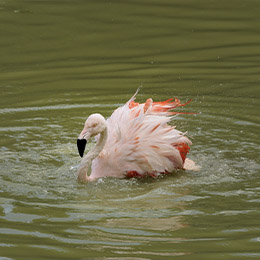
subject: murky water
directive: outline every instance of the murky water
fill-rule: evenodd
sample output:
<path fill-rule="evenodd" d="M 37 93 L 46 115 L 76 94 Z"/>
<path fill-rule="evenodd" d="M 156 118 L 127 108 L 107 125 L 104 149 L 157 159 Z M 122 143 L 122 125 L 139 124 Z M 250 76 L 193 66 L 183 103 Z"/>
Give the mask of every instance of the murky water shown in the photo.
<path fill-rule="evenodd" d="M 259 216 L 260 188 L 259 136 L 260 66 L 260 1 L 254 1 L 96 1 L 7 1 L 0 0 L 0 89 L 1 93 L 0 114 L 1 125 L 0 130 L 0 259 L 114 259 L 119 260 L 176 259 L 260 259 L 260 220 Z M 76 139 L 88 114 L 98 112 L 108 117 L 116 107 L 128 100 L 139 86 L 143 86 L 137 99 L 144 102 L 149 96 L 156 100 L 162 100 L 176 96 L 183 101 L 194 99 L 184 110 L 198 113 L 179 116 L 175 122 L 179 130 L 187 131 L 192 138 L 193 144 L 189 157 L 201 165 L 201 172 L 180 171 L 160 179 L 134 180 L 101 179 L 94 183 L 81 184 L 76 181 L 73 167 L 80 162 L 76 146 Z"/>

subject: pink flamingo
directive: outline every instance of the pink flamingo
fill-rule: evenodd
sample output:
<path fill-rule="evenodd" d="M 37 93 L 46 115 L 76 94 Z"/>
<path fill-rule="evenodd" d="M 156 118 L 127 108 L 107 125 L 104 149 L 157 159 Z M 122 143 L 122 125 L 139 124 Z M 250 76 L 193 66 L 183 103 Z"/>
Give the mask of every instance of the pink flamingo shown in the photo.
<path fill-rule="evenodd" d="M 171 110 L 177 107 L 184 106 L 190 102 L 183 104 L 177 99 L 171 99 L 161 102 L 154 102 L 151 98 L 147 99 L 145 103 L 141 104 L 134 102 L 137 91 L 133 97 L 124 105 L 116 109 L 107 120 L 100 114 L 92 114 L 87 119 L 84 127 L 78 138 L 77 144 L 80 156 L 83 158 L 78 169 L 78 180 L 83 181 L 91 181 L 101 177 L 112 177 L 123 178 L 151 176 L 155 177 L 161 174 L 171 173 L 176 169 L 196 169 L 195 163 L 187 158 L 186 156 L 190 149 L 191 141 L 181 132 L 175 129 L 175 127 L 168 124 L 175 114 L 182 114 L 179 112 L 172 112 Z M 96 145 L 83 157 L 85 147 L 87 140 L 95 136 L 96 140 Z M 87 173 L 90 165 L 92 170 L 89 177 Z"/>

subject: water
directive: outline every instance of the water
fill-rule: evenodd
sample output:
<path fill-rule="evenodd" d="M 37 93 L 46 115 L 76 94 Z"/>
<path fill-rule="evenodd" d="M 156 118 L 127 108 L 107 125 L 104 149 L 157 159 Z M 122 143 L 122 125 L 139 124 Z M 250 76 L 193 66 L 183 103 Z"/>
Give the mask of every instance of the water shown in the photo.
<path fill-rule="evenodd" d="M 119 260 L 176 259 L 260 259 L 260 224 L 259 215 L 260 189 L 259 168 L 259 92 L 260 34 L 259 1 L 120 1 L 2 1 L 0 3 L 0 88 L 1 92 L 0 115 L 1 124 L 0 131 L 0 259 L 114 259 Z M 151 97 L 155 100 L 162 100 L 176 96 L 183 101 L 193 100 L 183 111 L 196 112 L 196 115 L 180 115 L 175 122 L 179 130 L 187 131 L 194 142 L 189 157 L 202 167 L 199 172 L 180 171 L 160 179 L 132 180 L 102 179 L 94 183 L 81 184 L 76 181 L 73 167 L 80 162 L 76 146 L 76 139 L 88 114 L 98 112 L 108 117 L 114 109 L 128 100 L 139 86 L 143 86 L 137 99 L 142 102 Z"/>

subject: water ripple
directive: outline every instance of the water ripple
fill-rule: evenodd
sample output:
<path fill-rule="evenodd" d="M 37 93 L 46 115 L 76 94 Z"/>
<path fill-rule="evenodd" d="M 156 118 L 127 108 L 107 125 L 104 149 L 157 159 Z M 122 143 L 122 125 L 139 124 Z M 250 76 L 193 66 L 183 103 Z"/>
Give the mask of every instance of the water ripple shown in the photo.
<path fill-rule="evenodd" d="M 94 103 L 96 104 L 77 104 L 71 105 L 63 104 L 50 106 L 32 107 L 11 108 L 4 108 L 0 109 L 0 114 L 6 114 L 13 113 L 26 112 L 37 111 L 56 110 L 65 110 L 69 109 L 86 108 L 92 108 L 97 107 L 101 108 L 112 107 L 117 107 L 123 105 L 121 104 L 100 104 Z"/>

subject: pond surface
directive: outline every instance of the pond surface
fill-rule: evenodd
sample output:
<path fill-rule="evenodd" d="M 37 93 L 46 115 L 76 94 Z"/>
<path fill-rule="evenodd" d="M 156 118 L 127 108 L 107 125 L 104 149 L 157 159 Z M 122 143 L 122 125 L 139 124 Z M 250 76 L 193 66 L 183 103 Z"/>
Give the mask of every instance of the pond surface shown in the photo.
<path fill-rule="evenodd" d="M 260 73 L 260 1 L 199 1 L 164 0 L 160 1 L 74 1 L 0 0 L 0 123 L 0 260 L 25 259 L 88 259 L 121 260 L 176 259 L 260 259 L 260 175 L 259 149 Z M 96 182 L 83 184 L 76 181 L 74 168 L 80 161 L 77 151 L 76 140 L 88 115 L 96 111 L 107 117 L 120 105 L 125 103 L 135 92 L 142 85 L 137 101 L 142 102 L 151 96 L 155 101 L 177 96 L 184 102 L 192 99 L 191 103 L 180 111 L 197 113 L 178 116 L 174 122 L 180 131 L 187 131 L 193 142 L 189 157 L 202 167 L 199 172 L 179 171 L 163 178 L 141 180 L 101 179 Z"/>

